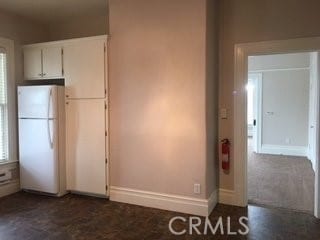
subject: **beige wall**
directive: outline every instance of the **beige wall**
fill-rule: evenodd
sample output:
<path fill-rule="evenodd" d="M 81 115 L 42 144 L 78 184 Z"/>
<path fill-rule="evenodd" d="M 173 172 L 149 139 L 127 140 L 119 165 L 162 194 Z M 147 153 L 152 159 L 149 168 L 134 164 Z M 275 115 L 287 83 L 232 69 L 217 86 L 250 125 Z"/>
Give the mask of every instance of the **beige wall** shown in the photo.
<path fill-rule="evenodd" d="M 206 130 L 207 138 L 206 136 L 207 153 L 206 176 L 207 192 L 207 196 L 217 189 L 218 185 L 219 175 L 218 148 L 218 65 L 218 17 L 218 1 L 214 0 L 207 0 L 206 41 L 206 126 Z"/>
<path fill-rule="evenodd" d="M 253 56 L 249 56 L 248 61 L 248 69 L 250 73 L 250 71 L 269 70 L 284 69 L 305 68 L 309 68 L 310 66 L 310 53 L 293 53 L 295 54 L 289 53 L 291 54 L 279 54 L 267 55 Z"/>
<path fill-rule="evenodd" d="M 228 137 L 233 141 L 233 118 L 232 114 L 233 108 L 233 100 L 234 58 L 234 46 L 236 43 L 253 42 L 267 40 L 286 39 L 302 37 L 320 36 L 320 27 L 319 29 L 320 16 L 318 11 L 320 4 L 319 0 L 311 0 L 307 1 L 301 0 L 259 0 L 222 0 L 220 6 L 220 68 L 219 107 L 226 107 L 229 111 L 229 118 L 226 120 L 220 120 L 219 124 L 219 134 L 220 138 Z M 233 189 L 234 185 L 233 170 L 233 160 L 231 160 L 231 170 L 228 175 L 220 171 L 220 188 Z"/>
<path fill-rule="evenodd" d="M 47 40 L 47 35 L 48 33 L 45 26 L 37 23 L 28 19 L 15 15 L 0 10 L 0 36 L 2 37 L 11 39 L 20 44 L 26 44 L 45 41 Z"/>
<path fill-rule="evenodd" d="M 22 56 L 21 45 L 31 43 L 39 42 L 47 40 L 47 32 L 45 27 L 35 22 L 29 20 L 22 17 L 7 13 L 0 10 L 0 37 L 10 39 L 14 41 L 15 61 L 15 79 L 16 85 L 22 81 L 23 75 L 22 60 Z M 13 97 L 9 96 L 11 101 L 15 101 L 15 93 L 16 93 L 15 89 L 10 89 L 10 92 Z M 18 159 L 17 152 L 13 158 Z M 16 139 L 17 132 L 13 133 L 15 139 Z M 16 112 L 16 108 L 12 111 Z"/>
<path fill-rule="evenodd" d="M 100 16 L 99 15 L 95 16 L 85 16 L 73 18 L 67 20 L 54 22 L 48 25 L 49 33 L 49 39 L 52 41 L 56 40 L 60 40 L 74 38 L 86 37 L 90 36 L 103 35 L 108 32 L 108 23 L 107 12 L 106 15 Z"/>
<path fill-rule="evenodd" d="M 22 58 L 21 45 L 26 44 L 47 41 L 48 39 L 48 34 L 47 30 L 45 26 L 19 16 L 4 12 L 0 10 L 0 37 L 7 38 L 13 40 L 15 45 L 16 65 L 16 78 L 17 82 L 22 81 Z"/>
<path fill-rule="evenodd" d="M 211 133 L 207 134 L 206 119 L 213 119 L 212 124 L 216 122 L 213 115 L 214 107 L 206 115 L 207 107 L 205 102 L 211 98 L 206 98 L 206 84 L 210 85 L 211 93 L 215 93 L 213 81 L 216 71 L 206 71 L 206 57 L 211 64 L 215 63 L 214 54 L 214 47 L 209 49 L 213 54 L 206 55 L 206 38 L 211 39 L 212 30 L 206 32 L 206 0 L 110 0 L 110 33 L 112 37 L 110 43 L 110 131 L 111 145 L 110 149 L 111 159 L 111 185 L 121 187 L 203 198 L 208 196 L 206 184 L 212 184 L 208 189 L 212 190 L 215 183 L 212 174 L 207 172 L 207 164 L 214 173 L 214 147 L 207 158 L 207 136 L 212 143 L 215 137 L 214 127 L 208 128 Z M 200 195 L 194 195 L 193 190 L 193 183 L 201 183 L 202 191 Z"/>
<path fill-rule="evenodd" d="M 0 12 L 0 37 L 10 39 L 14 41 L 15 61 L 15 82 L 12 84 L 10 84 L 9 95 L 8 100 L 10 103 L 14 102 L 12 105 L 16 106 L 16 91 L 15 86 L 22 81 L 22 56 L 21 45 L 31 43 L 39 42 L 47 40 L 47 33 L 45 27 L 41 25 L 24 18 L 1 11 Z M 16 128 L 10 132 L 10 136 L 14 144 L 13 149 L 14 147 L 13 155 L 11 160 L 18 160 L 17 137 L 17 127 Z M 17 126 L 16 120 L 16 109 L 11 109 L 11 113 L 10 111 L 9 114 Z M 0 168 L 2 169 L 12 167 L 13 163 L 8 165 L 1 165 Z M 4 193 L 3 190 L 0 186 L 0 193 L 1 197 Z M 13 178 L 15 178 L 19 175 L 15 172 Z"/>

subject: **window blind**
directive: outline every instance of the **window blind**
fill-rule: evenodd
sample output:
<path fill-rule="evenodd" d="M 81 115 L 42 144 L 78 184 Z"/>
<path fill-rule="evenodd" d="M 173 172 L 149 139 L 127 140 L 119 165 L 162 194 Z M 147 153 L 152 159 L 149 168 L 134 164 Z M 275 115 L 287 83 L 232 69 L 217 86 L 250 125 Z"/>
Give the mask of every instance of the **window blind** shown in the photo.
<path fill-rule="evenodd" d="M 7 62 L 6 53 L 0 47 L 0 161 L 7 161 L 8 159 L 8 118 L 7 99 Z"/>

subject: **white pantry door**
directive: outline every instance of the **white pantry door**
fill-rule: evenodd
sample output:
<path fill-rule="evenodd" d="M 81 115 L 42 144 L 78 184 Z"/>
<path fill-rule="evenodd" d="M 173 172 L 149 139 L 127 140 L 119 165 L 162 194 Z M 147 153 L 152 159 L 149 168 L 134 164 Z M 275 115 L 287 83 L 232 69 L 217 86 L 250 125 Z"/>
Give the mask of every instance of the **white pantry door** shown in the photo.
<path fill-rule="evenodd" d="M 106 139 L 105 134 L 105 99 L 80 99 L 78 100 L 67 100 L 66 105 L 66 151 L 67 173 L 67 190 L 100 195 L 106 195 L 106 154 L 105 143 Z"/>

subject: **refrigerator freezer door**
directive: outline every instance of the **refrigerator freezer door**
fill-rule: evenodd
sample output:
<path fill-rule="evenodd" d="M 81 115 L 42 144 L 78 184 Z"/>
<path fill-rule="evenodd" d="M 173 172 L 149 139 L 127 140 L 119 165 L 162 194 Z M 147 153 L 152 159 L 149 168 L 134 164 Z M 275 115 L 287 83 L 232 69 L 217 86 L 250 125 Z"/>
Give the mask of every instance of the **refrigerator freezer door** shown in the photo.
<path fill-rule="evenodd" d="M 57 86 L 18 86 L 18 118 L 38 118 L 43 119 L 50 118 L 52 119 L 57 117 Z"/>
<path fill-rule="evenodd" d="M 20 158 L 20 174 L 21 188 L 55 194 L 59 193 L 58 153 L 57 148 L 58 139 L 57 130 L 57 120 L 41 119 L 19 119 L 19 136 Z"/>

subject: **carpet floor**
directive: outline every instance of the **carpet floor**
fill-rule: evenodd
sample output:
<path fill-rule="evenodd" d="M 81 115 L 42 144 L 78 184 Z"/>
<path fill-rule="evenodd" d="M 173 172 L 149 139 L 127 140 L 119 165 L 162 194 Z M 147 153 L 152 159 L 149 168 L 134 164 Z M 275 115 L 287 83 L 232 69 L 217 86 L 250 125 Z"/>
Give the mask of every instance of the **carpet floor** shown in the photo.
<path fill-rule="evenodd" d="M 261 204 L 276 207 L 308 212 L 313 212 L 314 206 L 314 181 L 315 175 L 310 162 L 306 157 L 297 157 L 280 155 L 260 154 L 253 152 L 252 139 L 248 138 L 248 198 L 250 203 Z"/>

